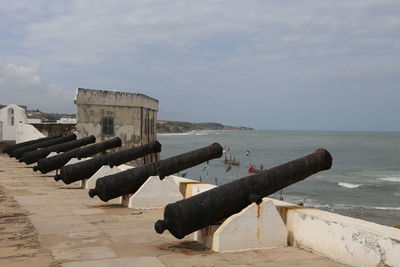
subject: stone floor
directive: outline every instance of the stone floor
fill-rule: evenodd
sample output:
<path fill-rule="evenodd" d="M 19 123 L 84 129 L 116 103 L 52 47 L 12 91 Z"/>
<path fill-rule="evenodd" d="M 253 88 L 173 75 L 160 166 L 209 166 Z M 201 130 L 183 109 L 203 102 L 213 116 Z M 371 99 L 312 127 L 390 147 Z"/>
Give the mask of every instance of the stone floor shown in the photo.
<path fill-rule="evenodd" d="M 231 253 L 215 253 L 192 241 L 192 235 L 178 241 L 166 231 L 163 235 L 156 234 L 153 227 L 154 222 L 162 217 L 163 209 L 151 210 L 135 210 L 122 207 L 115 200 L 105 203 L 96 198 L 89 198 L 87 192 L 76 184 L 67 185 L 53 180 L 52 175 L 44 175 L 32 172 L 32 168 L 5 155 L 0 155 L 0 266 L 63 266 L 67 267 L 88 266 L 233 266 L 342 266 L 332 261 L 315 254 L 293 247 L 259 250 Z"/>

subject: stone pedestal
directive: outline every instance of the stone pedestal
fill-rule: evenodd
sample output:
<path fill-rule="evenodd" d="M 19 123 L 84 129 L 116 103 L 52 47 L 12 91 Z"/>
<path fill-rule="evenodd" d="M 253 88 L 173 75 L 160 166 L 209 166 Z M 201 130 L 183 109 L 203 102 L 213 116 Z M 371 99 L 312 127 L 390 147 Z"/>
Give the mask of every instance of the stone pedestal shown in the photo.
<path fill-rule="evenodd" d="M 151 176 L 147 180 L 139 189 L 129 200 L 128 208 L 141 209 L 149 209 L 162 208 L 169 204 L 177 201 L 183 199 L 183 197 L 179 189 L 180 181 L 173 176 L 167 176 L 161 181 L 158 176 Z"/>
<path fill-rule="evenodd" d="M 283 247 L 287 246 L 287 239 L 288 233 L 285 225 L 273 202 L 269 200 L 265 200 L 259 205 L 253 203 L 238 213 L 231 216 L 219 225 L 212 225 L 195 232 L 194 239 L 202 243 L 214 251 L 219 252 L 228 252 L 279 247 Z"/>

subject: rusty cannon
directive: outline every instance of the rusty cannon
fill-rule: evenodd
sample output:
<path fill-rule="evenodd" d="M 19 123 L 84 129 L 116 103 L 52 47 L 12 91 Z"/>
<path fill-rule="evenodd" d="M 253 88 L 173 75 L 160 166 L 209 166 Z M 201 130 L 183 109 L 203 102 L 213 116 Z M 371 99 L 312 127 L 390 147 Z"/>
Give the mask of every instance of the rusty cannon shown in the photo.
<path fill-rule="evenodd" d="M 60 137 L 62 136 L 60 135 L 56 135 L 58 136 L 50 136 L 42 138 L 31 140 L 24 142 L 19 143 L 17 144 L 9 145 L 5 148 L 3 149 L 3 153 L 7 153 L 11 158 L 13 155 L 13 151 L 18 148 L 24 147 L 25 146 L 34 144 Z"/>
<path fill-rule="evenodd" d="M 158 220 L 155 224 L 155 231 L 160 234 L 167 230 L 176 238 L 180 239 L 193 232 L 218 222 L 240 211 L 250 204 L 254 202 L 258 204 L 262 203 L 262 198 L 274 193 L 288 186 L 300 181 L 317 172 L 330 169 L 332 162 L 332 158 L 329 152 L 323 149 L 320 149 L 311 154 L 276 167 L 260 172 L 257 174 L 245 177 L 217 187 L 186 199 L 169 204 L 165 207 L 164 214 L 164 220 Z"/>
<path fill-rule="evenodd" d="M 110 167 L 117 166 L 122 164 L 142 157 L 152 153 L 157 153 L 161 151 L 161 144 L 157 141 L 152 143 L 141 146 L 130 148 L 122 151 L 111 153 L 104 155 L 91 159 L 62 167 L 59 174 L 54 176 L 55 181 L 62 180 L 65 184 L 69 184 L 78 181 L 90 178 L 92 176 L 103 166 L 109 165 Z"/>
<path fill-rule="evenodd" d="M 51 146 L 57 144 L 59 144 L 71 141 L 76 140 L 77 136 L 74 134 L 69 134 L 71 135 L 67 135 L 49 140 L 25 146 L 15 149 L 13 153 L 13 157 L 20 159 L 23 155 L 24 153 Z"/>
<path fill-rule="evenodd" d="M 61 154 L 46 158 L 43 158 L 38 161 L 37 165 L 33 167 L 34 172 L 39 171 L 44 174 L 54 170 L 60 169 L 62 167 L 72 158 L 76 158 L 80 159 L 88 157 L 107 150 L 108 149 L 119 147 L 121 146 L 121 140 L 118 136 L 114 138 L 106 141 L 81 148 L 77 148 L 66 152 Z"/>
<path fill-rule="evenodd" d="M 19 160 L 21 162 L 25 162 L 26 164 L 30 164 L 34 163 L 43 158 L 47 157 L 50 153 L 55 152 L 59 153 L 69 151 L 76 148 L 89 144 L 93 143 L 97 140 L 96 139 L 92 134 L 91 136 L 63 143 L 57 144 L 36 150 L 27 152 L 26 151 L 23 155 Z"/>
<path fill-rule="evenodd" d="M 105 202 L 109 200 L 123 195 L 135 193 L 145 182 L 150 176 L 158 176 L 162 180 L 167 176 L 197 165 L 212 159 L 222 157 L 222 148 L 219 144 L 215 143 L 209 146 L 162 160 L 138 167 L 100 178 L 96 182 L 95 188 L 89 190 L 89 196 L 93 198 L 97 194 L 101 200 Z"/>

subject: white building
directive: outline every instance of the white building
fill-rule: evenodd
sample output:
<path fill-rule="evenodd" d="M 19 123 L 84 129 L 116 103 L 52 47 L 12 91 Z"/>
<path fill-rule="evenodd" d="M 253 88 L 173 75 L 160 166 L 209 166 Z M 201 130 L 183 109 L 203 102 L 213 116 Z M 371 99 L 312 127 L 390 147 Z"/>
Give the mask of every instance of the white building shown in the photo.
<path fill-rule="evenodd" d="M 75 124 L 77 123 L 77 119 L 75 118 L 68 118 L 64 117 L 56 121 L 56 123 L 69 124 Z"/>
<path fill-rule="evenodd" d="M 16 136 L 18 123 L 26 123 L 27 119 L 25 115 L 25 109 L 24 109 L 17 105 L 13 104 L 10 104 L 5 107 L 1 109 L 0 110 L 0 140 L 9 141 L 11 141 L 16 140 Z"/>

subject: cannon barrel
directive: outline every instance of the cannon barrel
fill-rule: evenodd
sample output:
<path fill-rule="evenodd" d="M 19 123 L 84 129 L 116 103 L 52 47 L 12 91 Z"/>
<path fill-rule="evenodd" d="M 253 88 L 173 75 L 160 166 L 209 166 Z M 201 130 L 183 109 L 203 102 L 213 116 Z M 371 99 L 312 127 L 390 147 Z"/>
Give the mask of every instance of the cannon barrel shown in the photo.
<path fill-rule="evenodd" d="M 212 145 L 176 156 L 124 171 L 111 175 L 100 178 L 96 181 L 96 185 L 94 189 L 89 190 L 89 196 L 93 197 L 97 194 L 101 200 L 106 201 L 127 194 L 133 194 L 139 189 L 150 176 L 159 176 L 161 180 L 166 176 L 171 175 L 182 170 L 195 166 L 201 163 L 212 159 L 222 157 L 222 148 L 219 144 L 215 143 Z"/>
<path fill-rule="evenodd" d="M 311 154 L 284 164 L 259 173 L 254 175 L 248 176 L 217 187 L 186 199 L 169 204 L 165 207 L 164 214 L 164 220 L 158 220 L 155 224 L 155 228 L 156 232 L 161 234 L 164 230 L 168 230 L 174 236 L 179 239 L 193 232 L 218 222 L 240 211 L 253 202 L 260 204 L 263 198 L 280 190 L 290 185 L 300 181 L 315 173 L 324 170 L 330 169 L 332 162 L 332 158 L 329 152 L 323 149 L 320 149 Z"/>
<path fill-rule="evenodd" d="M 23 142 L 16 144 L 6 146 L 3 150 L 3 153 L 7 153 L 10 156 L 12 156 L 15 149 L 25 146 L 35 144 L 41 142 L 50 140 L 56 138 L 61 137 L 61 135 L 56 135 L 58 136 L 50 136 L 42 138 L 31 140 L 24 142 Z"/>
<path fill-rule="evenodd" d="M 80 153 L 77 156 L 78 159 L 80 159 L 88 157 L 112 148 L 120 147 L 122 143 L 121 139 L 118 137 L 116 137 L 109 140 L 83 148 L 80 149 Z"/>
<path fill-rule="evenodd" d="M 113 148 L 121 146 L 121 140 L 118 136 L 114 138 L 106 141 L 81 148 L 77 148 L 66 152 L 61 154 L 46 158 L 40 159 L 38 162 L 37 166 L 34 166 L 33 169 L 35 171 L 39 170 L 43 174 L 54 170 L 59 169 L 67 163 L 70 159 L 75 158 L 81 159 L 82 158 L 88 157 L 107 150 Z"/>
<path fill-rule="evenodd" d="M 107 165 L 118 166 L 114 164 L 117 163 L 119 165 L 123 163 L 128 162 L 152 153 L 156 153 L 161 151 L 161 144 L 157 141 L 152 143 L 141 146 L 130 148 L 122 151 L 111 153 L 81 162 L 65 166 L 60 169 L 60 174 L 53 177 L 57 181 L 62 180 L 64 183 L 69 184 L 80 180 L 87 179 L 94 175 L 102 166 Z M 114 159 L 118 159 L 118 162 Z"/>
<path fill-rule="evenodd" d="M 71 135 L 67 135 L 49 140 L 29 145 L 18 148 L 14 150 L 13 155 L 15 158 L 20 159 L 26 151 L 27 152 L 36 150 L 40 148 L 43 148 L 57 144 L 63 143 L 74 140 L 78 137 L 74 134 L 69 134 Z"/>
<path fill-rule="evenodd" d="M 88 144 L 93 143 L 97 140 L 96 139 L 92 134 L 91 136 L 68 142 L 57 144 L 36 150 L 33 151 L 25 152 L 19 161 L 22 162 L 22 161 L 26 163 L 27 164 L 31 164 L 38 161 L 40 159 L 42 159 L 49 155 L 51 152 L 55 152 L 59 153 L 68 151 Z"/>

